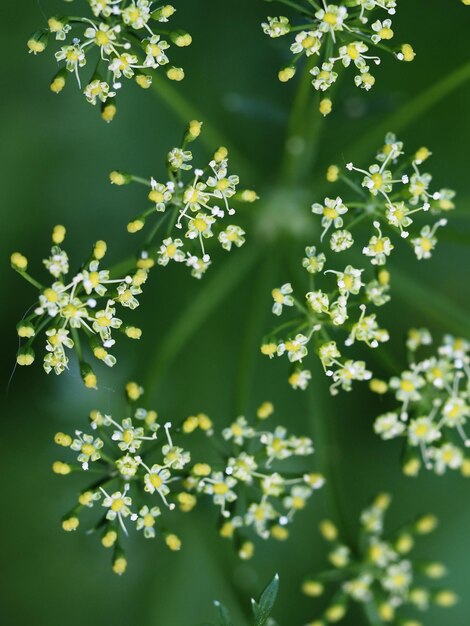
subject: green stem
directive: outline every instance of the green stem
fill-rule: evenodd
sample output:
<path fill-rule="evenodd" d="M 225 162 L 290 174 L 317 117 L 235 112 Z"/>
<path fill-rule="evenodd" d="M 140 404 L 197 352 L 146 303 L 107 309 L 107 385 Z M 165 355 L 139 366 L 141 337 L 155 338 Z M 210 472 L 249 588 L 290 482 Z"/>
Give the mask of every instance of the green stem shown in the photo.
<path fill-rule="evenodd" d="M 468 62 L 456 70 L 439 81 L 387 117 L 382 123 L 377 125 L 353 144 L 349 149 L 345 150 L 345 154 L 352 155 L 357 159 L 370 152 L 370 148 L 382 141 L 385 134 L 391 130 L 398 132 L 406 128 L 423 115 L 427 111 L 438 103 L 451 93 L 470 79 L 470 62 Z"/>
<path fill-rule="evenodd" d="M 231 142 L 213 125 L 208 122 L 205 122 L 199 110 L 194 107 L 182 94 L 179 90 L 175 89 L 169 80 L 162 77 L 158 73 L 153 76 L 152 89 L 165 103 L 183 122 L 188 123 L 194 119 L 204 121 L 203 132 L 201 134 L 201 140 L 208 148 L 212 150 L 216 147 L 224 145 L 230 148 L 230 151 L 237 163 L 239 169 L 243 169 L 246 173 L 253 172 L 253 166 L 245 157 L 235 149 L 231 147 Z"/>
<path fill-rule="evenodd" d="M 272 270 L 272 264 L 269 253 L 267 256 L 268 261 L 262 264 L 258 272 L 258 276 L 254 282 L 251 297 L 252 299 L 251 310 L 241 349 L 241 355 L 238 368 L 235 403 L 235 410 L 236 414 L 243 414 L 246 412 L 253 380 L 253 373 L 256 357 L 259 352 L 258 346 L 261 340 L 263 323 L 265 320 L 266 314 L 265 299 L 259 295 L 264 292 L 264 288 L 270 281 L 270 277 Z"/>
<path fill-rule="evenodd" d="M 166 371 L 192 336 L 228 294 L 233 292 L 236 286 L 248 273 L 257 259 L 257 253 L 252 249 L 246 249 L 233 256 L 211 279 L 207 279 L 205 286 L 186 309 L 167 334 L 162 344 L 156 348 L 155 352 L 149 356 L 146 375 L 143 387 L 155 389 Z"/>
<path fill-rule="evenodd" d="M 25 271 L 22 271 L 16 270 L 21 276 L 31 284 L 38 289 L 42 291 L 44 288 L 42 284 L 37 281 Z"/>

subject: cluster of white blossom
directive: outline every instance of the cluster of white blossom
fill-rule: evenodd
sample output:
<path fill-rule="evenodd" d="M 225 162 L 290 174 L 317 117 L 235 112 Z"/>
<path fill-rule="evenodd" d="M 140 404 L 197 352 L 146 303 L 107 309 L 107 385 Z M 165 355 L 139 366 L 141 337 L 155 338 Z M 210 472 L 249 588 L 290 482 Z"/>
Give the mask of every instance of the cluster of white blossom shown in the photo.
<path fill-rule="evenodd" d="M 440 476 L 448 469 L 461 471 L 464 476 L 470 476 L 470 458 L 466 452 L 470 445 L 470 439 L 464 430 L 470 415 L 470 344 L 467 340 L 446 335 L 435 353 L 419 360 L 416 355 L 417 350 L 432 343 L 431 334 L 425 329 L 412 329 L 409 333 L 407 343 L 409 361 L 407 369 L 383 384 L 380 392 L 385 393 L 388 388 L 400 405 L 375 419 L 374 431 L 384 440 L 404 438 L 406 442 L 406 453 L 404 457 L 404 472 L 409 475 L 417 475 L 422 464 Z"/>
<path fill-rule="evenodd" d="M 91 17 L 77 17 L 57 15 L 48 19 L 47 27 L 33 34 L 28 42 L 29 51 L 34 54 L 42 53 L 52 38 L 60 43 L 60 48 L 55 54 L 55 59 L 65 65 L 53 78 L 50 87 L 55 94 L 61 92 L 65 86 L 68 74 L 74 73 L 81 89 L 80 71 L 89 63 L 94 63 L 94 70 L 83 90 L 86 99 L 91 105 L 101 104 L 103 120 L 110 122 L 116 114 L 115 97 L 122 85 L 121 79 L 134 79 L 139 86 L 146 89 L 152 85 L 152 76 L 150 72 L 164 66 L 168 66 L 166 74 L 169 79 L 179 81 L 184 78 L 183 68 L 172 66 L 168 56 L 171 43 L 178 47 L 185 47 L 191 45 L 192 39 L 188 32 L 180 30 L 168 30 L 167 24 L 177 9 L 171 5 L 156 6 L 149 0 L 89 0 L 85 3 L 91 11 Z"/>
<path fill-rule="evenodd" d="M 253 202 L 258 198 L 253 190 L 238 191 L 239 176 L 228 172 L 229 163 L 228 150 L 224 147 L 219 147 L 205 168 L 194 168 L 192 164 L 193 156 L 192 152 L 186 149 L 186 144 L 198 138 L 201 132 L 202 122 L 194 121 L 190 122 L 184 137 L 182 146 L 173 148 L 167 155 L 166 163 L 168 179 L 162 182 L 153 178 L 147 179 L 116 171 L 111 172 L 110 179 L 114 185 L 122 185 L 137 182 L 149 188 L 148 199 L 152 203 L 151 207 L 128 223 L 127 228 L 129 233 L 135 233 L 143 229 L 149 216 L 158 217 L 158 221 L 146 246 L 148 248 L 159 230 L 167 222 L 166 233 L 156 253 L 157 264 L 165 267 L 171 262 L 182 263 L 191 269 L 192 277 L 201 278 L 211 264 L 211 257 L 206 250 L 206 241 L 216 236 L 223 250 L 230 251 L 234 247 L 241 247 L 245 242 L 245 232 L 240 226 L 232 224 L 224 224 L 224 220 L 235 214 L 232 201 Z M 173 228 L 184 232 L 184 239 L 172 236 Z"/>
<path fill-rule="evenodd" d="M 55 443 L 70 450 L 75 459 L 71 461 L 56 461 L 53 465 L 53 471 L 59 475 L 67 475 L 73 472 L 92 473 L 96 479 L 81 492 L 75 505 L 63 518 L 62 526 L 65 531 L 74 531 L 79 527 L 81 514 L 90 509 L 102 512 L 90 532 L 100 532 L 103 547 L 113 549 L 113 569 L 118 575 L 123 574 L 127 566 L 123 543 L 131 525 L 148 540 L 160 535 L 171 550 L 180 550 L 181 544 L 179 537 L 167 530 L 165 519 L 169 513 L 177 508 L 185 512 L 191 510 L 195 504 L 195 499 L 181 488 L 181 482 L 184 468 L 190 463 L 191 457 L 188 451 L 174 444 L 172 437 L 172 423 L 159 424 L 157 412 L 135 406 L 144 391 L 135 381 L 126 384 L 126 396 L 131 403 L 130 416 L 120 420 L 94 409 L 90 414 L 90 432 L 76 430 L 72 435 L 60 432 L 55 434 Z"/>
<path fill-rule="evenodd" d="M 369 615 L 377 624 L 390 623 L 406 626 L 421 626 L 421 622 L 405 618 L 403 614 L 406 609 L 425 611 L 433 604 L 443 607 L 451 607 L 457 600 L 455 593 L 447 589 L 432 587 L 429 583 L 446 576 L 446 567 L 439 562 L 415 560 L 410 554 L 414 546 L 416 537 L 432 532 L 438 523 L 433 515 L 425 515 L 404 526 L 390 536 L 384 529 L 384 516 L 392 498 L 387 494 L 378 494 L 371 506 L 362 512 L 360 520 L 360 540 L 357 547 L 341 542 L 339 531 L 331 521 L 325 520 L 320 525 L 321 534 L 333 546 L 328 556 L 333 569 L 306 580 L 301 588 L 305 594 L 312 597 L 321 596 L 327 587 L 336 587 L 336 591 L 330 603 L 320 618 L 309 622 L 309 626 L 323 626 L 343 620 L 354 602 L 367 606 Z"/>
<path fill-rule="evenodd" d="M 278 426 L 268 431 L 259 424 L 253 425 L 242 415 L 223 431 L 217 447 L 219 458 L 212 463 L 196 463 L 184 485 L 190 492 L 209 495 L 216 506 L 220 508 L 221 520 L 220 535 L 226 538 L 235 539 L 240 558 L 249 559 L 254 553 L 254 544 L 249 538 L 250 532 L 264 539 L 273 538 L 284 541 L 288 536 L 288 527 L 297 511 L 304 509 L 314 490 L 323 486 L 324 480 L 321 474 L 296 472 L 295 459 L 313 454 L 313 444 L 309 438 L 290 435 L 285 427 Z M 190 416 L 183 425 L 183 431 L 190 434 L 200 427 L 201 416 Z M 273 405 L 266 401 L 257 410 L 258 421 L 266 420 L 273 412 Z"/>
<path fill-rule="evenodd" d="M 352 67 L 356 73 L 354 79 L 355 85 L 368 91 L 376 83 L 370 67 L 381 64 L 381 57 L 376 55 L 384 50 L 402 61 L 411 62 L 416 56 L 410 43 L 393 48 L 389 43 L 395 35 L 392 26 L 392 19 L 396 11 L 397 0 L 361 0 L 344 2 L 339 4 L 331 4 L 323 0 L 306 0 L 296 3 L 285 0 L 277 1 L 296 10 L 296 16 L 292 21 L 285 16 L 268 17 L 266 22 L 262 23 L 262 28 L 265 34 L 272 38 L 295 35 L 290 47 L 293 58 L 279 73 L 279 78 L 283 83 L 289 80 L 295 75 L 297 65 L 301 58 L 305 58 L 311 75 L 313 88 L 321 92 L 326 92 L 336 83 L 340 71 Z M 326 115 L 331 111 L 331 100 L 325 99 L 320 106 L 320 111 Z"/>
<path fill-rule="evenodd" d="M 74 531 L 80 526 L 80 514 L 92 508 L 103 511 L 92 530 L 101 532 L 101 542 L 105 547 L 114 549 L 113 568 L 119 575 L 124 572 L 127 564 L 122 543 L 131 525 L 146 538 L 162 536 L 171 550 L 180 550 L 180 538 L 167 530 L 163 522 L 171 511 L 191 512 L 201 497 L 209 497 L 220 510 L 222 522 L 220 533 L 223 537 L 236 537 L 240 559 L 249 559 L 254 551 L 254 544 L 247 538 L 250 531 L 264 539 L 271 537 L 282 540 L 287 538 L 289 526 L 296 512 L 304 508 L 313 491 L 322 487 L 324 480 L 320 474 L 297 472 L 294 460 L 313 454 L 312 441 L 306 437 L 295 437 L 280 425 L 270 432 L 259 426 L 251 426 L 243 416 L 223 430 L 221 439 L 216 441 L 212 421 L 203 413 L 187 417 L 177 429 L 169 422 L 160 425 L 157 411 L 141 408 L 138 404 L 144 390 L 137 382 L 130 382 L 125 386 L 130 408 L 126 418 L 118 420 L 95 409 L 90 413 L 88 431 L 76 430 L 73 434 L 57 433 L 54 440 L 58 445 L 71 451 L 75 460 L 58 460 L 53 465 L 53 471 L 59 475 L 81 472 L 96 475 L 94 481 L 81 492 L 77 502 L 63 518 L 62 526 L 65 531 Z M 210 442 L 204 446 L 204 458 L 195 463 L 190 448 L 197 431 L 204 433 Z M 272 403 L 265 402 L 258 408 L 257 415 L 261 422 L 273 413 Z"/>
<path fill-rule="evenodd" d="M 430 155 L 428 148 L 421 148 L 408 159 L 401 159 L 404 145 L 389 133 L 373 164 L 365 171 L 348 164 L 343 174 L 337 166 L 329 166 L 326 179 L 332 183 L 342 181 L 348 191 L 353 190 L 359 195 L 359 201 L 344 201 L 340 195 L 312 205 L 312 213 L 321 216 L 321 235 L 316 245 L 307 247 L 301 264 L 309 275 L 309 289 L 300 299 L 296 298 L 292 284 L 288 282 L 272 291 L 274 316 L 290 311 L 292 318 L 273 330 L 261 346 L 262 353 L 270 357 L 286 355 L 293 366 L 289 381 L 293 388 L 306 389 L 311 378 L 311 370 L 300 367 L 311 350 L 319 356 L 326 374 L 332 378 L 331 392 L 336 394 L 339 388 L 349 391 L 354 380 L 369 380 L 372 376 L 364 361 L 343 357 L 342 350 L 332 333 L 344 332 L 344 345 L 348 348 L 358 341 L 373 349 L 390 339 L 388 331 L 382 328 L 370 308 L 384 306 L 390 299 L 390 271 L 385 267 L 395 246 L 391 238 L 381 231 L 388 229 L 392 235 L 397 232 L 412 248 L 418 260 L 429 259 L 437 242 L 436 229 L 447 222 L 441 217 L 432 225 L 415 225 L 414 219 L 417 214 L 441 214 L 454 208 L 454 192 L 448 189 L 430 192 L 431 175 L 420 171 L 419 167 Z M 345 256 L 352 262 L 339 264 L 331 260 L 331 254 Z M 362 180 L 355 180 L 347 172 L 360 172 Z"/>
<path fill-rule="evenodd" d="M 117 359 L 108 351 L 116 344 L 113 332 L 119 330 L 132 339 L 140 339 L 141 331 L 138 327 L 124 325 L 122 319 L 117 316 L 117 306 L 132 310 L 139 305 L 137 296 L 142 293 L 142 286 L 147 279 L 147 270 L 138 266 L 134 273 L 121 278 L 111 279 L 109 270 L 100 269 L 100 263 L 106 254 L 107 246 L 104 241 L 96 241 L 91 257 L 73 277 L 69 277 L 69 256 L 60 246 L 64 240 L 66 231 L 60 224 L 54 228 L 52 236 L 53 245 L 49 257 L 43 260 L 44 266 L 53 279 L 52 285 L 44 285 L 29 275 L 27 258 L 18 252 L 12 253 L 11 260 L 13 268 L 39 291 L 39 298 L 31 313 L 27 313 L 17 325 L 17 334 L 24 342 L 17 353 L 17 365 L 29 366 L 36 360 L 33 345 L 38 335 L 45 333 L 46 341 L 43 365 L 46 373 L 54 372 L 58 375 L 68 368 L 69 361 L 68 350 L 74 349 L 78 357 L 82 379 L 88 388 L 97 388 L 97 378 L 91 367 L 84 359 L 82 340 L 86 342 L 95 358 L 112 368 Z"/>

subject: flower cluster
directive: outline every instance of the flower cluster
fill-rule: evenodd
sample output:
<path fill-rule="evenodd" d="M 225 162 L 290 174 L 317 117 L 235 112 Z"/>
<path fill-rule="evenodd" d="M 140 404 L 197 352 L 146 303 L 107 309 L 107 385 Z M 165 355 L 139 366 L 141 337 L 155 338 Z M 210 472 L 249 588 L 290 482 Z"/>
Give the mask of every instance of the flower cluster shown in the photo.
<path fill-rule="evenodd" d="M 338 4 L 330 4 L 323 0 L 305 0 L 303 4 L 281 0 L 277 1 L 298 9 L 298 24 L 292 23 L 287 16 L 269 17 L 262 25 L 264 33 L 273 38 L 296 34 L 290 46 L 293 58 L 279 73 L 279 78 L 283 83 L 295 76 L 297 64 L 301 58 L 306 57 L 314 88 L 321 92 L 326 92 L 336 83 L 340 71 L 344 68 L 353 67 L 356 73 L 354 79 L 355 85 L 368 91 L 375 84 L 375 78 L 371 72 L 371 66 L 380 64 L 381 60 L 377 53 L 384 50 L 393 55 L 400 61 L 410 62 L 415 58 L 415 54 L 410 44 L 404 44 L 400 47 L 391 47 L 389 43 L 394 35 L 391 16 L 396 12 L 397 0 L 355 0 Z M 320 109 L 325 115 L 331 111 L 331 100 L 322 101 Z M 371 48 L 376 50 L 371 54 Z"/>
<path fill-rule="evenodd" d="M 234 214 L 233 201 L 252 202 L 257 199 L 256 192 L 249 190 L 238 191 L 239 177 L 234 174 L 229 174 L 228 150 L 224 147 L 218 148 L 207 166 L 202 169 L 192 167 L 193 153 L 185 148 L 188 143 L 194 141 L 201 134 L 202 122 L 191 121 L 187 129 L 181 147 L 175 147 L 168 154 L 166 160 L 167 180 L 146 179 L 117 171 L 110 172 L 111 183 L 121 186 L 135 181 L 149 188 L 148 198 L 152 206 L 128 223 L 127 229 L 131 234 L 142 230 L 149 216 L 157 216 L 157 222 L 145 245 L 145 255 L 149 256 L 148 249 L 161 227 L 166 226 L 166 234 L 156 252 L 157 263 L 164 267 L 171 262 L 182 263 L 191 269 L 192 277 L 201 278 L 211 263 L 211 257 L 206 251 L 205 241 L 216 236 L 223 250 L 229 251 L 234 247 L 241 247 L 245 242 L 245 232 L 241 227 L 233 224 L 222 224 L 225 218 Z M 173 228 L 181 231 L 185 239 L 173 236 Z"/>
<path fill-rule="evenodd" d="M 131 527 L 148 538 L 163 537 L 170 550 L 179 550 L 182 542 L 178 536 L 167 529 L 166 521 L 171 512 L 190 513 L 200 497 L 208 497 L 220 511 L 222 522 L 220 532 L 223 537 L 237 537 L 240 558 L 249 558 L 254 550 L 253 542 L 241 539 L 251 528 L 259 537 L 285 539 L 288 535 L 287 525 L 292 521 L 295 512 L 304 508 L 313 491 L 324 484 L 321 475 L 296 472 L 291 461 L 313 453 L 311 439 L 291 436 L 280 426 L 271 431 L 251 426 L 242 416 L 222 432 L 221 441 L 214 442 L 213 422 L 204 414 L 191 415 L 175 428 L 170 422 L 160 424 L 157 412 L 139 407 L 143 389 L 136 382 L 129 382 L 125 388 L 129 406 L 125 419 L 116 419 L 97 410 L 90 412 L 88 429 L 68 434 L 60 432 L 55 435 L 55 443 L 69 450 L 74 460 L 58 460 L 53 465 L 53 471 L 60 476 L 76 472 L 96 475 L 94 481 L 79 493 L 77 504 L 63 517 L 62 526 L 67 532 L 79 528 L 81 515 L 92 508 L 98 518 L 91 530 L 100 533 L 103 546 L 114 549 L 113 567 L 117 574 L 123 573 L 127 563 L 122 542 Z M 204 433 L 212 445 L 204 445 L 204 459 L 193 462 L 194 452 L 188 449 L 198 431 Z M 273 412 L 271 403 L 265 403 L 257 410 L 260 421 Z M 292 467 L 292 472 L 281 471 L 281 467 Z"/>
<path fill-rule="evenodd" d="M 420 360 L 415 355 L 419 349 L 432 343 L 431 334 L 425 329 L 413 329 L 408 333 L 407 345 L 409 358 L 407 369 L 390 379 L 388 385 L 383 383 L 379 392 L 384 393 L 389 389 L 400 406 L 379 416 L 374 423 L 375 432 L 384 440 L 403 438 L 406 442 L 406 452 L 404 456 L 404 470 L 407 475 L 416 476 L 422 465 L 441 476 L 448 469 L 461 471 L 464 476 L 470 476 L 470 457 L 466 456 L 465 448 L 470 447 L 470 440 L 465 431 L 465 425 L 470 416 L 470 344 L 467 340 L 446 335 L 435 353 Z"/>
<path fill-rule="evenodd" d="M 341 542 L 336 526 L 328 520 L 321 522 L 320 529 L 323 536 L 333 547 L 328 557 L 333 569 L 306 580 L 303 585 L 303 592 L 312 597 L 322 595 L 327 587 L 336 587 L 336 591 L 321 618 L 310 622 L 308 626 L 323 626 L 340 621 L 347 613 L 353 601 L 363 606 L 372 624 L 395 624 L 421 626 L 421 622 L 407 619 L 403 614 L 406 609 L 425 611 L 433 604 L 443 607 L 451 607 L 457 600 L 455 593 L 447 589 L 436 588 L 429 583 L 446 575 L 446 568 L 441 563 L 430 561 L 418 561 L 409 556 L 417 536 L 428 534 L 436 528 L 437 520 L 433 515 L 426 515 L 404 526 L 392 535 L 384 532 L 384 516 L 390 502 L 389 494 L 378 494 L 371 506 L 363 511 L 360 521 L 361 525 L 359 549 Z"/>
<path fill-rule="evenodd" d="M 39 291 L 39 297 L 31 312 L 27 312 L 17 326 L 17 334 L 22 342 L 17 355 L 17 364 L 24 366 L 31 365 L 35 359 L 33 345 L 38 335 L 44 332 L 46 339 L 43 367 L 46 373 L 54 372 L 58 375 L 68 368 L 69 362 L 68 351 L 75 349 L 79 362 L 81 375 L 86 386 L 94 389 L 97 385 L 97 378 L 92 368 L 84 359 L 82 341 L 86 342 L 95 358 L 112 368 L 117 359 L 108 351 L 115 345 L 115 331 L 119 331 L 132 339 L 141 339 L 141 329 L 125 325 L 118 315 L 117 306 L 132 310 L 139 305 L 137 296 L 142 293 L 142 286 L 147 279 L 147 269 L 136 267 L 133 273 L 120 278 L 110 278 L 111 270 L 101 269 L 100 264 L 106 253 L 107 247 L 105 241 L 96 241 L 90 257 L 73 277 L 69 276 L 69 258 L 65 250 L 60 247 L 65 238 L 66 230 L 59 224 L 53 229 L 51 254 L 43 262 L 53 282 L 44 285 L 28 274 L 28 259 L 17 251 L 11 255 L 12 267 Z"/>
<path fill-rule="evenodd" d="M 293 388 L 305 389 L 311 377 L 310 370 L 301 368 L 302 360 L 308 355 L 311 344 L 319 357 L 326 373 L 334 380 L 330 390 L 335 394 L 339 388 L 349 391 L 354 380 L 369 380 L 372 375 L 363 361 L 344 358 L 336 340 L 331 336 L 331 332 L 346 331 L 345 346 L 350 347 L 358 341 L 373 349 L 389 339 L 389 332 L 381 327 L 370 307 L 379 307 L 389 302 L 390 272 L 385 267 L 395 246 L 391 238 L 382 232 L 388 229 L 391 235 L 400 233 L 398 240 L 407 240 L 419 260 L 430 258 L 437 242 L 436 229 L 447 222 L 441 217 L 433 224 L 415 226 L 414 218 L 418 214 L 440 214 L 454 208 L 453 200 L 454 192 L 446 188 L 433 193 L 429 189 L 432 175 L 420 171 L 419 165 L 431 155 L 427 148 L 422 148 L 408 159 L 401 159 L 403 145 L 393 134 L 389 133 L 373 164 L 366 170 L 360 170 L 351 164 L 347 164 L 347 172 L 359 172 L 363 179 L 358 181 L 339 171 L 338 167 L 330 166 L 326 175 L 329 182 L 342 181 L 348 190 L 352 189 L 359 195 L 359 201 L 343 201 L 342 197 L 326 198 L 322 204 L 312 204 L 312 213 L 321 217 L 322 232 L 317 246 L 307 246 L 302 265 L 310 277 L 309 289 L 301 300 L 296 298 L 291 282 L 272 290 L 274 315 L 280 316 L 285 310 L 295 312 L 291 319 L 273 330 L 261 347 L 262 353 L 270 357 L 286 355 L 293 366 L 289 381 Z M 331 254 L 346 256 L 350 262 L 334 265 L 327 256 Z M 279 339 L 280 331 L 288 332 L 286 337 Z M 328 246 L 323 243 L 328 236 Z"/>
<path fill-rule="evenodd" d="M 96 513 L 97 521 L 89 532 L 100 533 L 102 546 L 113 549 L 113 569 L 118 574 L 124 573 L 127 563 L 122 542 L 131 527 L 148 539 L 162 537 L 170 550 L 180 550 L 181 542 L 178 536 L 167 529 L 166 518 L 178 507 L 184 511 L 190 510 L 195 504 L 194 498 L 181 490 L 181 477 L 191 458 L 188 451 L 174 444 L 172 437 L 172 426 L 170 422 L 159 424 L 157 411 L 137 407 L 137 402 L 144 391 L 135 381 L 126 385 L 127 398 L 130 402 L 128 416 L 123 419 L 116 419 L 97 410 L 91 411 L 88 432 L 76 430 L 72 435 L 60 432 L 55 435 L 55 441 L 59 446 L 69 449 L 74 461 L 56 461 L 53 465 L 53 471 L 59 475 L 67 475 L 74 471 L 95 474 L 95 480 L 80 492 L 76 505 L 63 517 L 62 526 L 65 531 L 74 531 L 80 526 L 80 515 L 91 509 Z"/>
<path fill-rule="evenodd" d="M 309 438 L 290 435 L 285 427 L 277 426 L 272 431 L 251 423 L 242 415 L 223 431 L 217 447 L 218 456 L 213 463 L 196 463 L 191 470 L 191 475 L 184 483 L 188 491 L 199 495 L 208 494 L 219 509 L 221 522 L 220 531 L 221 536 L 235 541 L 240 558 L 249 559 L 253 555 L 254 545 L 249 537 L 250 533 L 264 539 L 273 538 L 284 541 L 288 536 L 288 526 L 297 511 L 304 509 L 311 494 L 325 483 L 322 475 L 296 471 L 296 459 L 313 454 L 313 443 Z M 183 423 L 183 432 L 190 433 L 200 427 L 200 416 L 191 416 Z M 274 411 L 272 403 L 266 402 L 257 409 L 257 417 L 260 422 L 268 418 Z"/>
<path fill-rule="evenodd" d="M 93 105 L 101 103 L 103 120 L 110 122 L 116 114 L 115 99 L 123 78 L 132 79 L 142 88 L 149 88 L 152 82 L 151 71 L 163 66 L 168 66 L 166 74 L 169 79 L 178 81 L 184 78 L 183 68 L 170 65 L 169 55 L 170 42 L 179 47 L 189 46 L 193 40 L 188 33 L 180 30 L 168 30 L 167 24 L 176 10 L 172 5 L 155 6 L 150 0 L 87 0 L 86 4 L 91 12 L 89 17 L 77 17 L 56 15 L 47 19 L 47 27 L 33 34 L 28 42 L 29 51 L 34 54 L 43 53 L 51 38 L 59 42 L 60 48 L 55 54 L 56 60 L 65 64 L 53 78 L 50 87 L 55 94 L 61 92 L 65 86 L 68 74 L 74 73 L 81 89 L 80 71 L 90 62 L 95 67 L 83 90 L 86 100 Z"/>

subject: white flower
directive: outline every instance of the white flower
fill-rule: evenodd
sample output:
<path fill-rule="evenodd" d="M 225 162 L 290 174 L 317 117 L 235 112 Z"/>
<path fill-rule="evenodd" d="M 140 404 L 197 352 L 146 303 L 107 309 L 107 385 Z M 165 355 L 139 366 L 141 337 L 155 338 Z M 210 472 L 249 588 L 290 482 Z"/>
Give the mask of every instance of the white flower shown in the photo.
<path fill-rule="evenodd" d="M 139 517 L 137 518 L 136 525 L 137 530 L 143 530 L 144 538 L 154 538 L 156 533 L 155 532 L 155 526 L 156 518 L 161 515 L 161 511 L 159 507 L 155 506 L 150 509 L 146 505 L 139 510 Z"/>
<path fill-rule="evenodd" d="M 238 445 L 243 445 L 246 439 L 254 438 L 255 433 L 254 429 L 249 425 L 245 417 L 241 416 L 227 428 L 223 429 L 222 434 L 223 438 L 228 441 L 232 440 Z"/>
<path fill-rule="evenodd" d="M 408 429 L 408 439 L 411 444 L 415 446 L 423 444 L 429 444 L 441 438 L 441 434 L 439 430 L 429 417 L 424 416 L 411 420 Z"/>
<path fill-rule="evenodd" d="M 323 32 L 334 31 L 338 31 L 343 30 L 344 23 L 348 16 L 347 7 L 330 4 L 323 9 L 318 10 L 315 14 L 316 18 L 321 21 L 320 28 Z"/>
<path fill-rule="evenodd" d="M 352 235 L 350 231 L 346 230 L 339 230 L 332 233 L 330 240 L 330 248 L 335 252 L 339 252 L 344 251 L 350 248 L 354 244 L 354 240 Z"/>
<path fill-rule="evenodd" d="M 122 75 L 128 79 L 134 76 L 134 68 L 138 66 L 138 59 L 136 55 L 131 54 L 124 52 L 118 56 L 114 57 L 110 63 L 108 67 L 109 71 L 113 73 L 114 79 L 115 80 L 121 77 Z"/>
<path fill-rule="evenodd" d="M 229 225 L 226 229 L 221 231 L 218 236 L 218 239 L 224 249 L 230 251 L 233 244 L 237 247 L 241 247 L 245 242 L 245 231 L 241 227 L 234 225 Z"/>
<path fill-rule="evenodd" d="M 158 251 L 158 263 L 163 266 L 166 266 L 170 260 L 177 262 L 185 262 L 185 256 L 184 252 L 180 249 L 183 245 L 182 239 L 178 239 L 166 238 L 162 243 Z"/>
<path fill-rule="evenodd" d="M 280 288 L 276 288 L 272 290 L 271 294 L 274 301 L 272 309 L 273 314 L 277 315 L 277 316 L 281 315 L 284 306 L 292 307 L 294 304 L 294 299 L 290 294 L 294 293 L 290 283 L 284 283 Z"/>
<path fill-rule="evenodd" d="M 302 360 L 309 353 L 306 346 L 309 340 L 306 336 L 299 332 L 294 339 L 290 339 L 284 342 L 279 343 L 277 350 L 278 356 L 280 356 L 287 352 L 287 355 L 290 362 L 297 362 Z"/>
<path fill-rule="evenodd" d="M 306 257 L 304 257 L 302 261 L 302 265 L 310 274 L 314 274 L 322 271 L 326 260 L 325 254 L 321 253 L 317 254 L 315 245 L 310 247 L 306 247 L 305 250 Z"/>
<path fill-rule="evenodd" d="M 137 30 L 144 28 L 151 17 L 150 10 L 150 0 L 137 0 L 137 2 L 132 1 L 130 5 L 123 9 L 121 14 L 123 22 Z"/>
<path fill-rule="evenodd" d="M 305 390 L 308 386 L 311 379 L 311 372 L 308 370 L 304 370 L 296 369 L 289 377 L 288 381 L 292 388 L 297 389 Z"/>
<path fill-rule="evenodd" d="M 342 216 L 349 210 L 344 204 L 340 196 L 334 198 L 336 199 L 325 198 L 323 205 L 315 202 L 312 206 L 312 213 L 322 215 L 321 225 L 324 229 L 321 238 L 322 239 L 333 223 L 335 228 L 341 228 L 343 225 L 343 220 Z"/>
<path fill-rule="evenodd" d="M 372 35 L 371 40 L 376 44 L 380 43 L 383 40 L 390 40 L 394 35 L 393 31 L 391 28 L 392 23 L 390 19 L 387 19 L 383 21 L 378 20 L 372 24 L 372 30 L 376 33 Z"/>
<path fill-rule="evenodd" d="M 290 49 L 294 54 L 305 53 L 307 57 L 315 54 L 319 54 L 322 44 L 321 37 L 322 39 L 322 32 L 317 30 L 313 31 L 302 31 L 296 35 L 295 42 L 291 45 Z"/>
<path fill-rule="evenodd" d="M 54 246 L 51 251 L 51 255 L 48 259 L 44 259 L 43 262 L 45 266 L 51 275 L 56 278 L 59 278 L 63 275 L 67 274 L 69 270 L 69 261 L 67 253 L 58 247 Z"/>
<path fill-rule="evenodd" d="M 92 81 L 86 86 L 84 90 L 84 94 L 88 102 L 94 106 L 99 101 L 104 103 L 109 98 L 115 97 L 116 93 L 110 91 L 110 87 L 107 82 L 97 79 Z"/>
<path fill-rule="evenodd" d="M 312 82 L 313 85 L 316 90 L 325 91 L 337 80 L 338 74 L 333 71 L 333 63 L 324 62 L 321 67 L 316 66 L 310 70 L 310 72 L 314 78 Z"/>
<path fill-rule="evenodd" d="M 162 65 L 168 64 L 169 60 L 164 51 L 170 47 L 167 41 L 161 39 L 159 35 L 152 35 L 149 40 L 145 48 L 146 55 L 147 55 L 144 61 L 144 65 L 155 69 Z"/>
<path fill-rule="evenodd" d="M 276 38 L 285 35 L 290 32 L 290 24 L 288 18 L 284 16 L 277 17 L 267 17 L 268 22 L 263 22 L 261 26 L 262 26 L 263 32 L 272 38 Z"/>
<path fill-rule="evenodd" d="M 405 424 L 401 421 L 396 413 L 392 412 L 389 412 L 378 417 L 375 421 L 374 426 L 374 430 L 382 439 L 387 440 L 395 438 L 403 434 L 405 430 Z"/>

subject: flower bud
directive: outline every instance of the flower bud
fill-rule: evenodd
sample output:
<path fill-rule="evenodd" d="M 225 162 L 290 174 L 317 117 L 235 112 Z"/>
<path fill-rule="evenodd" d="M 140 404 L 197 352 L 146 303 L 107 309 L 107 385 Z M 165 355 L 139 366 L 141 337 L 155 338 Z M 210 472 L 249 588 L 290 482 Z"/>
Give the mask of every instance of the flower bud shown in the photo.
<path fill-rule="evenodd" d="M 18 271 L 27 271 L 28 262 L 27 258 L 19 252 L 15 252 L 11 255 L 10 260 L 12 268 Z"/>
<path fill-rule="evenodd" d="M 185 75 L 184 76 L 184 72 L 183 68 L 179 68 L 172 66 L 174 67 L 169 68 L 166 73 L 168 78 L 173 81 L 177 81 L 178 82 L 183 80 Z"/>
<path fill-rule="evenodd" d="M 30 347 L 24 347 L 19 350 L 17 354 L 16 361 L 18 365 L 23 366 L 29 366 L 33 363 L 35 359 L 35 355 L 34 350 Z"/>
<path fill-rule="evenodd" d="M 174 44 L 179 47 L 186 47 L 192 44 L 192 38 L 190 34 L 184 31 L 179 30 L 171 33 L 170 37 Z"/>
<path fill-rule="evenodd" d="M 34 33 L 30 38 L 27 43 L 28 48 L 30 53 L 36 54 L 41 53 L 46 49 L 48 42 L 49 36 L 49 32 L 46 30 L 42 30 Z"/>
<path fill-rule="evenodd" d="M 57 72 L 52 79 L 50 85 L 50 89 L 52 92 L 57 94 L 61 92 L 65 87 L 68 75 L 66 68 L 63 68 Z"/>

